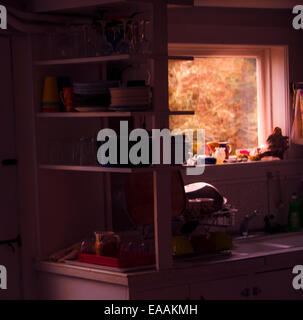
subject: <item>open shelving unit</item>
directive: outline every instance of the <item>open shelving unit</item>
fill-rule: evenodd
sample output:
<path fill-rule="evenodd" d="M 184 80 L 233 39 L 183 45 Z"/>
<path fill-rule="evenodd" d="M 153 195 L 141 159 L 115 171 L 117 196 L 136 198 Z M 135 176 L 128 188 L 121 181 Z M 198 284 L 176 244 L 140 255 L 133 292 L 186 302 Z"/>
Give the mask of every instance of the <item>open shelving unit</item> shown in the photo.
<path fill-rule="evenodd" d="M 116 54 L 108 56 L 86 57 L 67 59 L 40 59 L 34 50 L 35 37 L 28 35 L 23 44 L 28 48 L 27 55 L 19 69 L 23 76 L 19 78 L 20 87 L 24 83 L 32 84 L 31 96 L 26 97 L 28 108 L 23 114 L 26 124 L 31 123 L 33 130 L 27 141 L 27 153 L 32 165 L 31 177 L 34 188 L 33 194 L 34 204 L 36 232 L 37 246 L 33 249 L 38 260 L 43 260 L 53 252 L 69 246 L 96 229 L 111 230 L 113 225 L 112 216 L 112 177 L 117 175 L 149 172 L 153 175 L 154 191 L 154 222 L 156 265 L 157 270 L 172 268 L 171 217 L 171 202 L 166 200 L 170 197 L 170 175 L 172 170 L 178 170 L 178 167 L 159 165 L 142 168 L 119 168 L 84 165 L 65 165 L 50 163 L 42 159 L 43 147 L 47 146 L 49 139 L 68 139 L 97 132 L 103 128 L 109 128 L 120 119 L 127 120 L 135 128 L 142 126 L 142 118 L 146 119 L 148 130 L 155 129 L 169 128 L 169 115 L 193 115 L 194 111 L 170 111 L 168 107 L 168 64 L 167 27 L 167 1 L 107 1 L 97 0 L 98 9 L 113 10 L 127 6 L 130 13 L 135 8 L 144 8 L 151 21 L 151 28 L 153 36 L 161 32 L 162 37 L 152 36 L 152 51 L 148 54 Z M 43 79 L 47 76 L 68 76 L 74 81 L 91 81 L 107 79 L 107 66 L 113 64 L 117 65 L 139 63 L 149 64 L 152 77 L 152 109 L 140 112 L 127 111 L 123 112 L 108 111 L 96 112 L 62 112 L 50 113 L 40 112 L 41 96 Z M 49 11 L 41 5 L 40 11 Z M 60 10 L 60 3 L 56 2 L 55 6 Z M 26 59 L 32 60 L 30 65 Z M 88 5 L 90 11 L 94 9 Z M 20 101 L 25 98 L 20 96 Z"/>

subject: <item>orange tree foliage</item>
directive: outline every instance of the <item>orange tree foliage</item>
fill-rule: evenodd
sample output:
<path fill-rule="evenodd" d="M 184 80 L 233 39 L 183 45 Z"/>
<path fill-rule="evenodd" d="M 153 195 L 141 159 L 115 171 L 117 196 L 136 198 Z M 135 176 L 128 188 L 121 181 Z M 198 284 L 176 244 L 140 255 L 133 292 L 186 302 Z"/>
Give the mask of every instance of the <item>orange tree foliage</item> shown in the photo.
<path fill-rule="evenodd" d="M 208 58 L 195 58 L 194 61 L 169 61 L 169 102 L 170 110 L 195 110 L 195 116 L 170 116 L 170 129 L 180 128 L 183 132 L 186 129 L 205 129 L 205 141 L 228 141 L 232 143 L 233 149 L 254 147 L 258 145 L 257 108 L 257 91 L 256 68 L 256 59 L 238 57 Z"/>

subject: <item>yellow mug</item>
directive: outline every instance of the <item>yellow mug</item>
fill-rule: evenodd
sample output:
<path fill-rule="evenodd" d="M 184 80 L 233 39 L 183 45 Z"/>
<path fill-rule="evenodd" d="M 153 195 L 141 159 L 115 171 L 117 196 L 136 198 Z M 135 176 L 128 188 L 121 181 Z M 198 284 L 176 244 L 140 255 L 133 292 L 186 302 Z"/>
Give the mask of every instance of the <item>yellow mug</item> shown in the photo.
<path fill-rule="evenodd" d="M 59 112 L 60 110 L 60 101 L 58 88 L 57 79 L 56 77 L 49 77 L 49 76 L 45 78 L 44 83 L 43 91 L 42 104 L 42 111 L 47 112 Z"/>

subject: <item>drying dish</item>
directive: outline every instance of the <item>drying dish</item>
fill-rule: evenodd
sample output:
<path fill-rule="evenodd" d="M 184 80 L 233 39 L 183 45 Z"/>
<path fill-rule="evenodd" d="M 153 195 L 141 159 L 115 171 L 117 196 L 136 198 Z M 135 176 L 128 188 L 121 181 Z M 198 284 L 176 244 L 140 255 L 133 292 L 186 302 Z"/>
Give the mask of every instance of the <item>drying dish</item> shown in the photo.
<path fill-rule="evenodd" d="M 150 105 L 151 98 L 151 94 L 150 87 L 143 86 L 145 87 L 137 87 L 115 88 L 111 88 L 110 91 L 111 99 L 111 103 L 110 108 L 113 110 L 129 110 L 131 109 L 135 111 L 147 109 Z"/>
<path fill-rule="evenodd" d="M 81 112 L 90 112 L 86 109 L 88 108 L 94 109 L 92 108 L 108 107 L 110 104 L 110 88 L 116 87 L 120 86 L 118 81 L 108 81 L 104 80 L 102 81 L 86 82 L 78 83 L 74 83 L 73 86 L 75 97 L 76 110 Z M 87 110 L 82 110 L 79 108 L 84 108 Z M 97 110 L 92 110 L 95 111 Z"/>

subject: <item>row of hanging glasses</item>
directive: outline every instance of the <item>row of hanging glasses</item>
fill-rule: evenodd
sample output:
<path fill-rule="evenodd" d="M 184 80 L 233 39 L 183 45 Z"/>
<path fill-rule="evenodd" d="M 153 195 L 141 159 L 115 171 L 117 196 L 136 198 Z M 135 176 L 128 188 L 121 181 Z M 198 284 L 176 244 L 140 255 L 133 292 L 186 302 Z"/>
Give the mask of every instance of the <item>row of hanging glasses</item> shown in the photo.
<path fill-rule="evenodd" d="M 37 59 L 41 60 L 48 59 L 64 59 L 86 57 L 92 57 L 107 56 L 115 54 L 128 54 L 132 53 L 139 54 L 148 54 L 151 50 L 151 24 L 149 19 L 139 16 L 133 15 L 128 18 L 122 18 L 109 21 L 104 19 L 94 19 L 91 24 L 85 25 L 71 25 L 64 28 L 57 29 L 46 35 L 37 35 L 38 40 L 36 43 L 35 54 Z"/>

